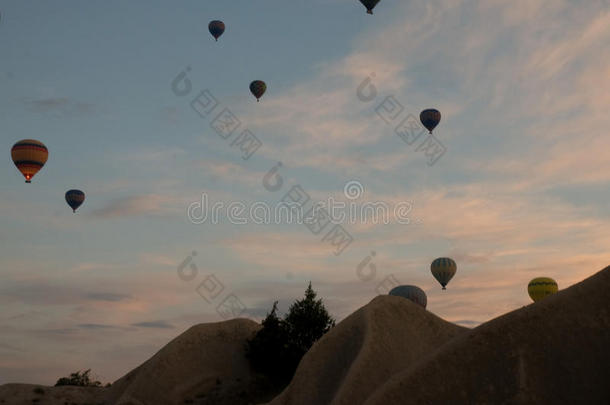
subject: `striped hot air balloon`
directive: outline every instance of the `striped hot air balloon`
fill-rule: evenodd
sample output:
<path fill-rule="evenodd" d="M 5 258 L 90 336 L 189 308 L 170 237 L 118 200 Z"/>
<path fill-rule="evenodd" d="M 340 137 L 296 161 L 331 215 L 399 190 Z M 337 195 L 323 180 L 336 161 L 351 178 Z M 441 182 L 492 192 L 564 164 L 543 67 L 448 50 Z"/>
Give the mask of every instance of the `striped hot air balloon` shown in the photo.
<path fill-rule="evenodd" d="M 454 260 L 450 258 L 442 257 L 434 260 L 431 264 L 431 271 L 433 275 L 442 286 L 442 290 L 446 290 L 446 286 L 455 274 L 457 270 L 457 266 Z"/>
<path fill-rule="evenodd" d="M 68 190 L 65 194 L 65 198 L 67 203 L 73 210 L 74 213 L 78 207 L 84 202 L 85 198 L 85 194 L 83 191 L 75 189 L 71 189 L 73 190 Z"/>
<path fill-rule="evenodd" d="M 45 164 L 48 158 L 48 150 L 42 142 L 31 139 L 26 139 L 18 142 L 12 147 L 11 152 L 12 159 L 14 163 L 25 178 L 27 183 L 31 183 L 32 178 Z"/>
<path fill-rule="evenodd" d="M 558 285 L 556 281 L 551 278 L 545 277 L 539 277 L 531 280 L 528 285 L 528 293 L 530 297 L 534 302 L 538 302 L 547 296 L 556 293 L 558 290 Z"/>
<path fill-rule="evenodd" d="M 252 94 L 256 97 L 258 103 L 259 100 L 265 92 L 266 90 L 266 83 L 260 80 L 256 80 L 250 83 L 250 90 Z"/>
<path fill-rule="evenodd" d="M 416 286 L 410 285 L 403 285 L 393 288 L 388 294 L 394 296 L 399 296 L 410 300 L 426 309 L 427 303 L 427 297 L 424 291 L 420 288 Z"/>

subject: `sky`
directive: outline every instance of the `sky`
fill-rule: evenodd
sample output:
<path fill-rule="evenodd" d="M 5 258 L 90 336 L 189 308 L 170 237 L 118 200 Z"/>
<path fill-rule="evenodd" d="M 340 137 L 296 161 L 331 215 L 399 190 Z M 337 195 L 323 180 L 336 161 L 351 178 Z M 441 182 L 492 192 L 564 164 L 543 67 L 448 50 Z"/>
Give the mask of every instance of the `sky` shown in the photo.
<path fill-rule="evenodd" d="M 0 382 L 52 383 L 71 372 L 90 368 L 103 383 L 119 378 L 149 358 L 173 338 L 198 322 L 220 322 L 235 315 L 260 320 L 277 300 L 283 313 L 311 282 L 332 315 L 339 321 L 397 283 L 417 285 L 427 293 L 429 312 L 469 328 L 530 303 L 526 283 L 537 276 L 553 277 L 563 289 L 610 265 L 610 187 L 610 114 L 610 2 L 599 0 L 407 0 L 382 0 L 370 16 L 356 0 L 147 2 L 99 1 L 13 1 L 0 1 L 0 147 L 6 154 L 0 163 Z M 367 205 L 390 207 L 388 221 L 350 216 L 313 229 L 295 221 L 258 221 L 250 215 L 254 206 L 274 207 L 293 196 L 309 196 L 308 203 L 334 201 L 355 212 Z M 28 185 L 9 158 L 13 143 L 29 137 L 44 142 L 50 159 Z M 454 258 L 459 269 L 445 292 L 430 274 L 430 261 L 443 255 Z M 438 108 L 443 118 L 431 138 L 417 122 L 420 110 Z M 237 211 L 222 210 L 217 222 L 198 213 L 203 197 L 210 203 L 238 206 Z M 65 202 L 64 192 L 73 188 L 84 190 L 87 199 L 75 215 Z M 216 43 L 207 30 L 209 20 L 224 20 L 226 31 Z M 268 89 L 258 103 L 248 90 L 250 81 L 265 80 Z M 231 134 L 218 125 L 228 113 L 240 124 Z M 332 245 L 338 229 L 346 234 L 345 244 Z"/>

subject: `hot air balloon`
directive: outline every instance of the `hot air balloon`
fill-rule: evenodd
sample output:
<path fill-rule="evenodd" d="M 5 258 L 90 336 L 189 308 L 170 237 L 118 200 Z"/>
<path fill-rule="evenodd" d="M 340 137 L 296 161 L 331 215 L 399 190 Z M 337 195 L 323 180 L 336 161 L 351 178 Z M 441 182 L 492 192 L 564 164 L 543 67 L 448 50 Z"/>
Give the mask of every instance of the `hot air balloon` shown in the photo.
<path fill-rule="evenodd" d="M 434 109 L 425 109 L 420 114 L 420 120 L 423 126 L 429 130 L 430 134 L 432 134 L 433 129 L 438 125 L 441 119 L 441 114 L 438 110 Z"/>
<path fill-rule="evenodd" d="M 13 145 L 11 152 L 12 159 L 14 163 L 25 178 L 27 183 L 31 183 L 32 178 L 45 164 L 48 158 L 48 150 L 42 142 L 31 139 L 26 139 L 20 141 Z"/>
<path fill-rule="evenodd" d="M 85 195 L 83 191 L 75 189 L 71 189 L 73 190 L 68 190 L 65 194 L 65 198 L 67 203 L 73 210 L 74 213 L 78 207 L 83 203 L 85 199 Z"/>
<path fill-rule="evenodd" d="M 259 100 L 265 92 L 266 90 L 266 83 L 260 80 L 254 80 L 250 85 L 250 90 L 253 95 L 257 98 L 257 103 Z"/>
<path fill-rule="evenodd" d="M 552 278 L 542 277 L 531 279 L 528 285 L 528 293 L 531 298 L 534 302 L 538 302 L 547 296 L 556 293 L 558 290 L 558 284 Z"/>
<path fill-rule="evenodd" d="M 410 300 L 426 309 L 427 303 L 427 297 L 424 291 L 417 286 L 409 285 L 403 285 L 393 288 L 388 294 L 394 296 L 399 296 Z"/>
<path fill-rule="evenodd" d="M 442 286 L 442 290 L 446 290 L 446 286 L 455 274 L 457 269 L 455 261 L 450 258 L 442 257 L 434 260 L 431 264 L 430 268 L 433 275 Z"/>
<path fill-rule="evenodd" d="M 360 0 L 361 3 L 366 7 L 368 15 L 369 14 L 373 14 L 373 9 L 377 4 L 381 0 Z"/>
<path fill-rule="evenodd" d="M 209 23 L 208 27 L 211 34 L 215 39 L 217 41 L 220 36 L 224 33 L 225 29 L 225 24 L 221 21 L 217 20 L 214 20 Z"/>

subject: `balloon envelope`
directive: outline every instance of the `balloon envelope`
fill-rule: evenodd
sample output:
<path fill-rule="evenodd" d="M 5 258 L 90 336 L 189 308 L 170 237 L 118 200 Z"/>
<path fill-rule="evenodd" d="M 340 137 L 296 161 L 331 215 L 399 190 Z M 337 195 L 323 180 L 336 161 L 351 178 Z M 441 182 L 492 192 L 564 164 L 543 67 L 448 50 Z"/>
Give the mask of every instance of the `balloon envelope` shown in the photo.
<path fill-rule="evenodd" d="M 222 21 L 216 20 L 210 22 L 208 26 L 209 30 L 209 31 L 216 40 L 224 33 L 225 29 L 225 25 Z"/>
<path fill-rule="evenodd" d="M 426 309 L 427 303 L 427 297 L 424 291 L 417 286 L 409 285 L 403 285 L 393 288 L 388 294 L 394 296 L 399 296 L 410 300 Z"/>
<path fill-rule="evenodd" d="M 42 142 L 31 139 L 26 139 L 15 143 L 11 150 L 11 155 L 13 162 L 26 179 L 26 183 L 31 183 L 31 180 L 36 173 L 44 166 L 48 158 L 48 150 Z"/>
<path fill-rule="evenodd" d="M 373 14 L 373 11 L 372 11 L 377 4 L 381 0 L 360 0 L 361 3 L 366 7 L 368 15 L 369 14 Z"/>
<path fill-rule="evenodd" d="M 455 262 L 450 258 L 442 257 L 434 260 L 431 264 L 431 272 L 433 275 L 442 286 L 444 291 L 446 288 L 446 286 L 455 274 L 457 270 L 457 266 Z"/>
<path fill-rule="evenodd" d="M 65 193 L 65 198 L 67 203 L 73 210 L 74 213 L 78 207 L 83 203 L 85 199 L 85 195 L 83 191 L 74 189 L 70 190 Z"/>
<path fill-rule="evenodd" d="M 256 80 L 250 83 L 250 90 L 253 95 L 257 98 L 257 102 L 262 96 L 266 90 L 266 83 L 260 80 Z"/>
<path fill-rule="evenodd" d="M 420 120 L 423 126 L 428 129 L 431 134 L 432 131 L 439 123 L 441 119 L 441 114 L 438 110 L 434 109 L 426 109 L 420 113 Z"/>
<path fill-rule="evenodd" d="M 558 285 L 554 279 L 546 277 L 539 277 L 531 280 L 528 284 L 528 293 L 530 297 L 534 302 L 538 302 L 547 296 L 556 293 L 558 290 Z"/>

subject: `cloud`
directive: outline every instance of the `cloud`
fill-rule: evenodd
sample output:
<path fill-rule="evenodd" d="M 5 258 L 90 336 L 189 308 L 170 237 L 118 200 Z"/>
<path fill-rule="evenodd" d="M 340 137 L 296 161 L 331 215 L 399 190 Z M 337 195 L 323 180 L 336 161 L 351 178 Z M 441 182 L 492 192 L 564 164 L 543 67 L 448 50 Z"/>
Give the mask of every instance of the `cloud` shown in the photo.
<path fill-rule="evenodd" d="M 425 5 L 420 2 L 410 2 L 395 9 L 397 19 L 376 32 L 368 32 L 356 38 L 351 52 L 335 61 L 319 66 L 314 77 L 268 99 L 266 115 L 254 114 L 246 118 L 271 140 L 261 151 L 268 158 L 282 160 L 289 166 L 308 168 L 334 175 L 350 172 L 410 171 L 415 164 L 426 164 L 421 160 L 413 160 L 414 151 L 396 137 L 391 126 L 387 125 L 373 112 L 385 96 L 393 94 L 414 115 L 431 101 L 444 113 L 440 131 L 443 143 L 449 147 L 443 166 L 450 165 L 457 175 L 470 176 L 474 184 L 496 167 L 495 179 L 502 177 L 504 186 L 532 190 L 554 182 L 610 182 L 608 163 L 610 159 L 604 130 L 610 123 L 604 108 L 610 102 L 604 83 L 610 84 L 610 52 L 602 45 L 610 39 L 610 13 L 600 5 L 581 7 L 567 1 L 519 1 L 508 4 L 495 1 L 481 3 L 444 1 Z M 356 87 L 372 73 L 378 95 L 376 100 L 367 104 L 356 99 Z M 474 164 L 483 169 L 473 174 L 468 166 Z M 482 143 L 477 133 L 490 131 Z"/>
<path fill-rule="evenodd" d="M 86 324 L 78 324 L 77 327 L 84 329 L 90 329 L 94 330 L 99 329 L 113 329 L 117 328 L 117 326 L 101 324 L 95 324 L 90 323 Z"/>
<path fill-rule="evenodd" d="M 268 231 L 244 232 L 233 238 L 219 241 L 220 245 L 231 250 L 235 256 L 241 259 L 243 263 L 254 264 L 269 271 L 282 269 L 294 272 L 314 272 L 318 274 L 326 273 L 327 278 L 332 276 L 331 266 L 326 262 L 333 248 L 329 243 L 320 241 L 323 235 L 312 235 L 304 225 L 294 225 L 299 228 L 294 231 Z"/>
<path fill-rule="evenodd" d="M 146 194 L 144 195 L 138 195 L 120 198 L 111 201 L 101 208 L 97 209 L 92 212 L 92 216 L 100 218 L 115 218 L 129 216 L 154 215 L 160 215 L 181 212 L 184 208 L 175 207 L 176 199 L 167 195 L 157 194 Z"/>
<path fill-rule="evenodd" d="M 179 121 L 178 116 L 179 118 L 179 110 L 177 107 L 173 106 L 167 106 L 160 110 L 160 117 L 164 120 L 172 124 L 177 124 Z"/>
<path fill-rule="evenodd" d="M 60 113 L 63 115 L 85 115 L 93 113 L 96 107 L 92 104 L 80 102 L 64 97 L 54 97 L 51 98 L 23 100 L 24 105 L 32 112 L 41 113 L 47 113 L 51 112 Z"/>
<path fill-rule="evenodd" d="M 81 293 L 68 286 L 55 284 L 41 280 L 21 281 L 6 280 L 0 288 L 0 301 L 5 303 L 18 302 L 26 303 L 34 305 L 57 305 L 68 304 L 78 299 Z"/>
<path fill-rule="evenodd" d="M 5 278 L 3 285 L 0 289 L 0 302 L 19 302 L 30 305 L 61 305 L 79 303 L 84 301 L 119 302 L 132 300 L 134 298 L 129 295 L 117 293 L 101 292 L 82 292 L 83 287 L 77 284 L 68 283 L 60 284 L 44 279 L 29 279 L 31 280 Z M 39 316 L 42 312 L 35 311 L 31 311 L 21 316 Z"/>
<path fill-rule="evenodd" d="M 40 111 L 46 111 L 66 106 L 71 102 L 66 98 L 46 98 L 48 99 L 31 100 L 27 100 L 23 102 L 29 106 L 33 109 Z"/>
<path fill-rule="evenodd" d="M 148 321 L 150 322 L 145 322 L 133 323 L 132 326 L 134 326 L 144 328 L 148 328 L 167 329 L 171 329 L 175 328 L 174 326 L 169 323 L 165 321 Z"/>
<path fill-rule="evenodd" d="M 246 163 L 236 164 L 231 162 L 214 159 L 206 159 L 204 160 L 198 160 L 191 162 L 192 168 L 203 175 L 207 179 L 214 184 L 218 181 L 231 184 L 239 184 L 242 188 L 246 186 L 250 188 L 258 189 L 262 188 L 262 179 L 266 173 L 261 171 L 252 170 Z"/>
<path fill-rule="evenodd" d="M 118 152 L 117 159 L 123 167 L 134 168 L 140 167 L 143 165 L 154 165 L 163 162 L 169 162 L 178 158 L 178 157 L 183 158 L 187 153 L 187 151 L 179 147 L 164 147 L 162 148 L 137 145 L 137 149 L 131 149 Z"/>
<path fill-rule="evenodd" d="M 86 295 L 86 298 L 97 301 L 104 301 L 115 302 L 125 300 L 133 298 L 129 295 L 103 292 L 98 293 L 91 293 Z"/>
<path fill-rule="evenodd" d="M 76 339 L 80 339 L 80 337 L 77 337 L 78 329 L 72 328 L 50 328 L 46 329 L 35 329 L 30 331 L 40 337 L 50 337 L 55 339 L 62 338 L 73 337 Z"/>
<path fill-rule="evenodd" d="M 12 351 L 17 352 L 28 352 L 24 349 L 10 344 L 0 342 L 0 350 Z"/>

